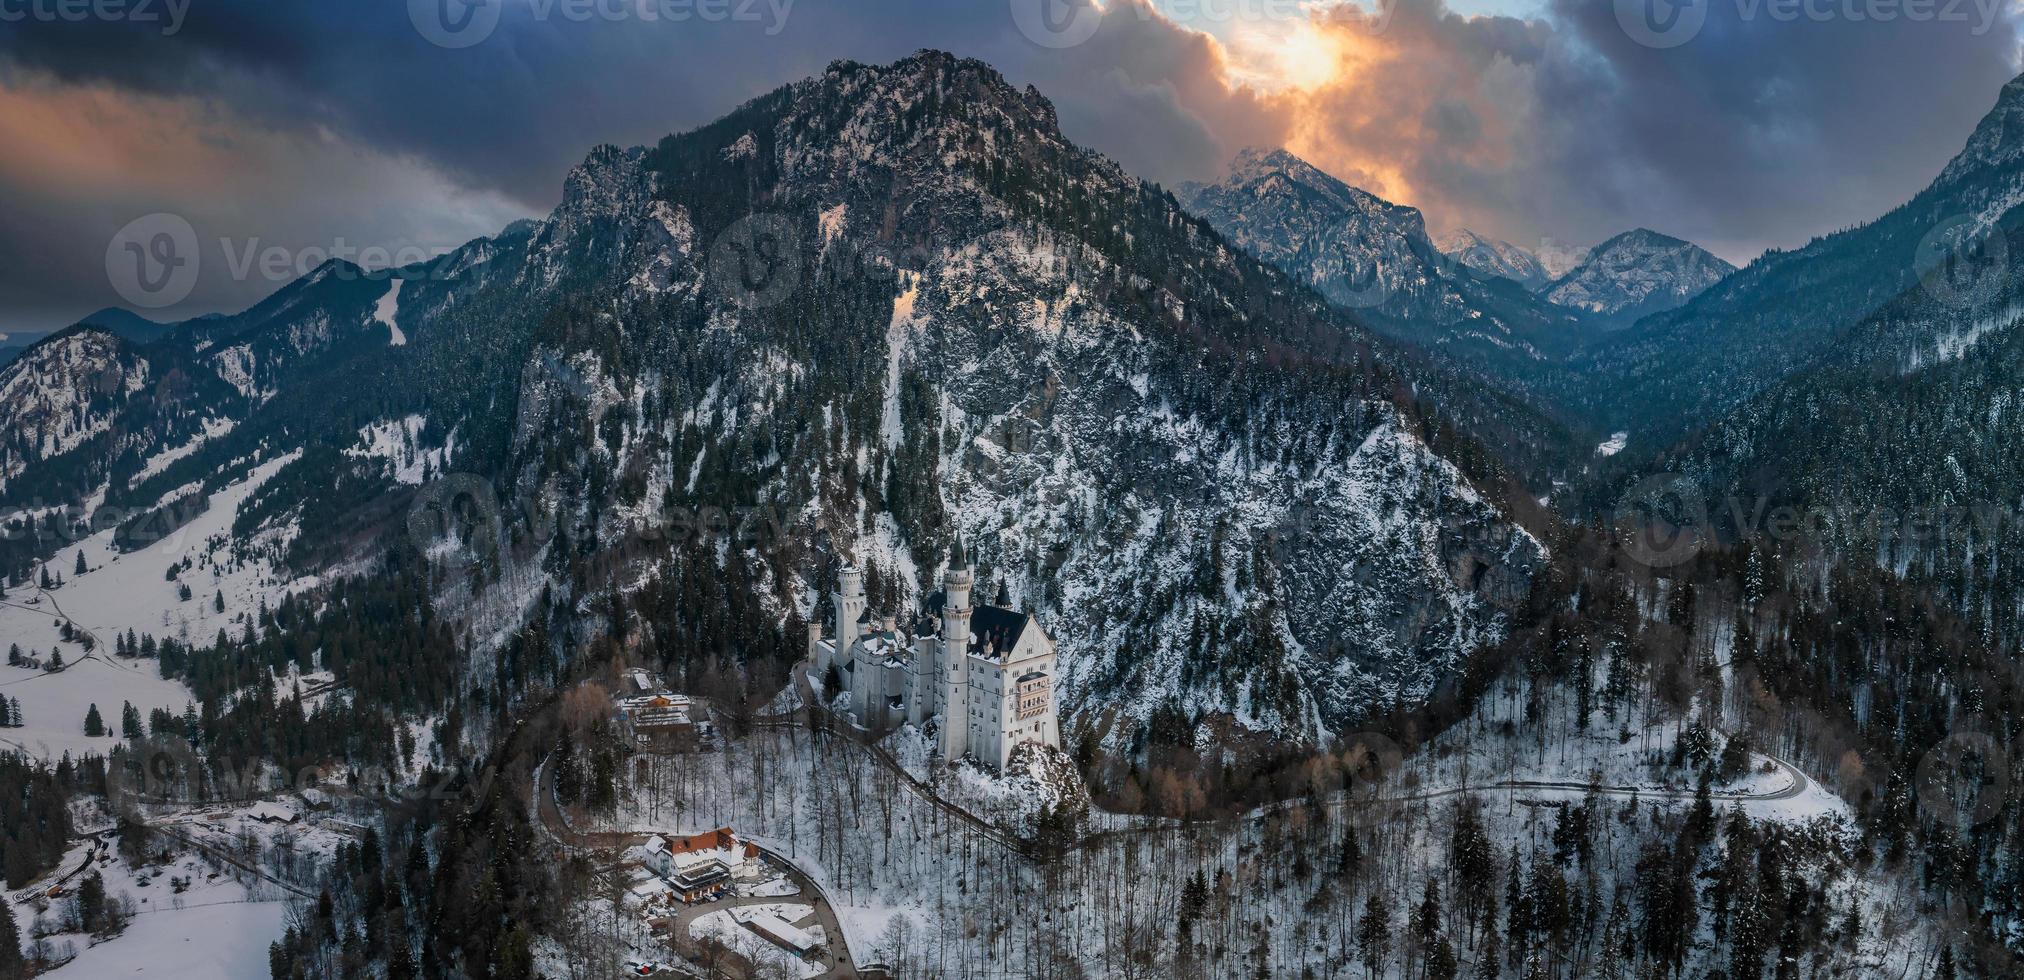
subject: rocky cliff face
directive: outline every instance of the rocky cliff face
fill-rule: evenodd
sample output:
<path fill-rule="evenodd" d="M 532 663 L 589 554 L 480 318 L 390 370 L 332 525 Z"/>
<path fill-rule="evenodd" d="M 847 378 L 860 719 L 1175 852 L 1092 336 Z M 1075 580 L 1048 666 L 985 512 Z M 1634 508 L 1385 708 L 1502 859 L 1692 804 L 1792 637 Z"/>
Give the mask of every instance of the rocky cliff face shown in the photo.
<path fill-rule="evenodd" d="M 367 444 L 395 418 L 419 458 L 490 481 L 503 514 L 477 574 L 454 580 L 449 607 L 507 618 L 545 584 L 595 618 L 607 592 L 633 587 L 696 513 L 762 514 L 777 538 L 716 551 L 716 560 L 770 568 L 773 609 L 810 616 L 836 556 L 870 562 L 901 597 L 929 580 L 954 533 L 973 543 L 981 590 L 1042 615 L 1059 644 L 1068 717 L 1133 722 L 1167 700 L 1282 738 L 1317 739 L 1366 713 L 1428 696 L 1468 651 L 1499 636 L 1543 549 L 1508 518 L 1496 472 L 1460 431 L 1400 399 L 1405 371 L 1358 322 L 1225 241 L 1163 193 L 1061 137 L 1049 102 L 978 63 L 927 52 L 890 66 L 845 64 L 756 100 L 710 126 L 639 149 L 598 148 L 570 177 L 554 214 L 429 264 L 345 289 L 304 282 L 251 319 L 189 331 L 208 359 L 243 344 L 257 354 L 242 424 L 186 465 L 222 467 L 291 446 L 352 444 L 353 452 L 305 453 L 260 500 L 261 514 L 305 515 L 301 554 L 340 553 L 415 491 Z"/>

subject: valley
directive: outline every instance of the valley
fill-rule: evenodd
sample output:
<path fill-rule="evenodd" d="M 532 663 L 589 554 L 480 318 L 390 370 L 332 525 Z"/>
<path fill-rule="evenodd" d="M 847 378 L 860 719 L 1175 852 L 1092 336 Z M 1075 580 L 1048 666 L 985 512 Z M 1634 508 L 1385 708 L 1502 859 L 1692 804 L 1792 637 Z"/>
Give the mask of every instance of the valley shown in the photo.
<path fill-rule="evenodd" d="M 102 310 L 0 362 L 0 817 L 10 923 L 0 979 L 124 975 L 437 978 L 746 977 L 1995 977 L 2016 975 L 2024 910 L 2024 802 L 2010 791 L 2019 726 L 2017 470 L 2016 187 L 2024 82 L 2011 82 L 1951 165 L 1901 209 L 1738 268 L 1697 244 L 1637 226 L 1577 252 L 1452 233 L 1281 148 L 1239 150 L 1222 180 L 1166 189 L 1070 138 L 1054 101 L 983 62 L 927 49 L 881 64 L 842 60 L 648 146 L 598 145 L 562 178 L 559 204 L 421 264 L 377 269 L 326 261 L 239 312 L 166 322 Z"/>

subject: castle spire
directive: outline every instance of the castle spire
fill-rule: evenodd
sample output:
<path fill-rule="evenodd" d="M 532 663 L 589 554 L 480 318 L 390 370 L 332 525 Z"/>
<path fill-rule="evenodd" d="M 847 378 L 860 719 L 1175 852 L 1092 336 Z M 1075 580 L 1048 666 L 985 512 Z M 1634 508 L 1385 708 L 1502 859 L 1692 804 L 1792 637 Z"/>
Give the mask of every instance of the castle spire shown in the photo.
<path fill-rule="evenodd" d="M 955 538 L 951 554 L 949 566 L 950 570 L 964 570 L 968 568 L 966 555 L 960 535 Z"/>

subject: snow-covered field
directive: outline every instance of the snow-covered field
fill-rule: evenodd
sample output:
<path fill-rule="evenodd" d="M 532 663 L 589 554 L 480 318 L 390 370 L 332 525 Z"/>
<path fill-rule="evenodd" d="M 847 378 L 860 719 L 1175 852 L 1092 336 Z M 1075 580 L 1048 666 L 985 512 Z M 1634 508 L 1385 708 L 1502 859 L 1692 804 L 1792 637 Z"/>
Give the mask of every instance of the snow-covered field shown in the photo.
<path fill-rule="evenodd" d="M 0 665 L 0 694 L 20 701 L 26 724 L 20 728 L 0 729 L 0 746 L 18 748 L 34 756 L 53 761 L 68 752 L 74 759 L 89 754 L 105 754 L 120 743 L 122 704 L 131 701 L 145 721 L 153 708 L 165 708 L 180 716 L 193 696 L 182 683 L 161 678 L 152 659 L 122 660 L 104 648 L 86 659 L 81 649 L 66 643 L 62 648 L 68 666 L 59 673 Z M 96 738 L 85 735 L 84 720 L 91 704 L 96 704 L 109 734 Z M 36 645 L 49 652 L 38 634 Z M 25 638 L 20 641 L 25 650 L 30 644 Z"/>
<path fill-rule="evenodd" d="M 314 587 L 316 580 L 280 581 L 263 548 L 279 543 L 273 531 L 263 534 L 246 561 L 233 558 L 230 530 L 239 506 L 260 485 L 300 456 L 294 452 L 256 466 L 247 478 L 212 495 L 209 509 L 184 527 L 134 552 L 122 553 L 113 544 L 115 529 L 104 530 L 49 558 L 46 571 L 63 579 L 62 586 L 40 596 L 28 588 L 13 590 L 0 609 L 0 637 L 48 653 L 58 623 L 66 619 L 96 636 L 101 651 L 111 648 L 115 635 L 130 631 L 208 643 L 220 628 L 231 627 L 265 601 L 274 604 L 288 591 Z M 188 558 L 194 564 L 174 581 L 166 577 L 167 568 Z M 76 555 L 82 551 L 89 571 L 75 574 Z M 189 585 L 193 596 L 187 601 L 179 598 L 178 581 Z M 65 661 L 82 654 L 81 647 L 66 645 Z M 215 607 L 221 593 L 225 608 L 221 614 Z"/>
<path fill-rule="evenodd" d="M 268 945 L 282 934 L 287 904 L 280 901 L 232 901 L 219 904 L 150 910 L 137 915 L 125 933 L 109 942 L 81 949 L 77 958 L 44 976 L 65 980 L 87 980 L 131 976 L 161 977 L 182 980 L 244 980 L 268 975 Z"/>
<path fill-rule="evenodd" d="M 136 976 L 231 980 L 268 975 L 268 945 L 281 935 L 292 893 L 168 834 L 156 834 L 154 844 L 171 856 L 164 864 L 146 860 L 137 867 L 118 854 L 109 832 L 96 837 L 81 838 L 49 876 L 8 896 L 21 932 L 24 949 L 33 949 L 38 932 L 55 958 L 74 951 L 75 957 L 44 976 L 73 980 Z M 340 837 L 327 829 L 306 825 L 285 829 L 251 820 L 249 807 L 211 807 L 183 818 L 155 822 L 180 834 L 191 834 L 199 822 L 209 829 L 200 837 L 215 851 L 251 867 L 274 868 L 269 874 L 289 874 L 280 864 L 293 864 L 298 875 L 327 862 Z M 49 900 L 37 897 L 56 879 L 73 889 L 80 879 L 72 874 L 89 855 L 110 899 L 130 898 L 135 913 L 126 929 L 110 939 L 95 941 L 80 934 L 56 932 L 65 899 Z M 186 889 L 177 893 L 172 880 L 185 879 Z"/>
<path fill-rule="evenodd" d="M 261 484 L 298 457 L 293 453 L 256 466 L 247 478 L 212 495 L 209 509 L 178 531 L 133 552 L 122 553 L 113 545 L 114 529 L 105 530 L 49 558 L 45 570 L 63 585 L 45 592 L 29 586 L 13 589 L 0 604 L 0 647 L 18 643 L 24 653 L 45 661 L 58 651 L 68 668 L 56 673 L 0 666 L 0 691 L 21 701 L 28 727 L 0 730 L 0 741 L 47 758 L 110 750 L 118 738 L 89 739 L 82 728 L 87 707 L 95 702 L 107 726 L 118 735 L 122 702 L 132 701 L 144 719 L 158 706 L 180 713 L 193 697 L 181 683 L 161 679 L 152 660 L 124 660 L 113 653 L 115 639 L 129 631 L 207 645 L 222 628 L 238 633 L 263 602 L 275 605 L 286 592 L 314 587 L 318 579 L 282 580 L 267 556 L 268 546 L 278 543 L 271 533 L 242 556 L 235 556 L 229 533 L 239 505 Z M 95 639 L 95 650 L 88 656 L 81 639 L 62 641 L 58 630 L 65 621 Z M 172 581 L 165 572 L 188 558 L 193 564 Z M 77 554 L 83 553 L 87 572 L 75 573 Z M 188 584 L 192 597 L 181 599 L 178 584 Z M 39 581 L 43 568 L 37 568 L 30 581 Z"/>

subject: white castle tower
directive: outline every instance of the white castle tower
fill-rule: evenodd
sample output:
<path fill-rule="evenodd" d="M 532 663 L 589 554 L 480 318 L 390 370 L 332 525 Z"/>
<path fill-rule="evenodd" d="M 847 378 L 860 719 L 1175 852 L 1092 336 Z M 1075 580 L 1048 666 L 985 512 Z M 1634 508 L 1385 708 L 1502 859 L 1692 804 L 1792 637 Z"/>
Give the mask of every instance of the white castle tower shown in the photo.
<path fill-rule="evenodd" d="M 941 668 L 943 686 L 941 736 L 943 757 L 947 762 L 961 758 L 968 749 L 966 736 L 969 724 L 968 659 L 972 610 L 969 599 L 973 578 L 959 537 L 954 544 L 944 581 Z"/>
<path fill-rule="evenodd" d="M 862 572 L 853 564 L 847 562 L 839 569 L 837 590 L 831 594 L 833 610 L 830 635 L 834 639 L 828 643 L 822 640 L 820 623 L 808 624 L 809 644 L 809 659 L 819 677 L 833 665 L 840 668 L 851 662 L 856 639 L 862 632 L 861 622 L 865 616 L 866 604 Z"/>
<path fill-rule="evenodd" d="M 846 643 L 860 634 L 866 611 L 866 600 L 862 572 L 853 564 L 845 563 L 839 571 L 838 590 L 832 596 L 835 620 L 833 634 L 841 643 Z M 848 660 L 849 652 L 840 646 L 837 652 L 838 656 Z"/>

